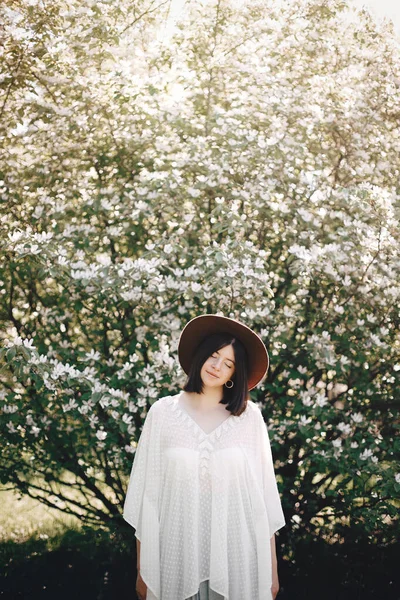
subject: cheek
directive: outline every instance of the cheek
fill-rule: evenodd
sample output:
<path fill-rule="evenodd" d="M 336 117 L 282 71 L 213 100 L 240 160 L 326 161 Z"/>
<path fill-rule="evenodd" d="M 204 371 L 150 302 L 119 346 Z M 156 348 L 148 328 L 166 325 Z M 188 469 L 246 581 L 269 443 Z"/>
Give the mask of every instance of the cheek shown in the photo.
<path fill-rule="evenodd" d="M 223 370 L 222 375 L 227 379 L 231 378 L 233 375 L 233 370 L 228 367 L 225 367 Z"/>
<path fill-rule="evenodd" d="M 206 361 L 203 365 L 202 369 L 201 370 L 201 374 L 204 374 L 205 371 L 208 370 L 209 366 L 210 366 L 210 362 L 208 361 Z"/>

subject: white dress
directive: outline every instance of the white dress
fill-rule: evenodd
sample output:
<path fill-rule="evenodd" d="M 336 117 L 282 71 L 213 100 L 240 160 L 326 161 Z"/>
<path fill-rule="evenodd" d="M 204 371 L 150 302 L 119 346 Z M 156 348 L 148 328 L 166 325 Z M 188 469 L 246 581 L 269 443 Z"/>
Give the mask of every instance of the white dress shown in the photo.
<path fill-rule="evenodd" d="M 210 588 L 228 600 L 271 600 L 272 570 L 270 539 L 275 532 L 286 524 L 276 483 L 267 428 L 259 408 L 253 401 L 248 400 L 246 409 L 239 417 L 232 415 L 207 435 L 180 404 L 178 394 L 158 399 L 148 411 L 136 450 L 124 507 L 123 518 L 136 529 L 135 534 L 140 541 L 140 574 L 148 589 L 146 600 L 184 600 L 196 594 L 202 581 L 210 580 Z"/>

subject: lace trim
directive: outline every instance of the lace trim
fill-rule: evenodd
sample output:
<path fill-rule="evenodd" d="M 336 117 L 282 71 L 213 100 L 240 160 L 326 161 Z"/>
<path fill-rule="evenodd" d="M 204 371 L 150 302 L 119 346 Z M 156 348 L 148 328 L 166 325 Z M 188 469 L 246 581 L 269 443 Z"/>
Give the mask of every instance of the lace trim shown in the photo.
<path fill-rule="evenodd" d="M 249 406 L 247 406 L 245 411 L 239 416 L 231 415 L 210 433 L 206 434 L 194 420 L 179 404 L 180 393 L 176 395 L 168 397 L 166 401 L 174 413 L 175 417 L 190 430 L 191 430 L 198 440 L 198 446 L 200 450 L 200 465 L 201 475 L 205 475 L 209 469 L 209 465 L 210 451 L 214 448 L 212 441 L 215 437 L 217 441 L 224 432 L 230 429 L 245 418 L 249 412 Z"/>

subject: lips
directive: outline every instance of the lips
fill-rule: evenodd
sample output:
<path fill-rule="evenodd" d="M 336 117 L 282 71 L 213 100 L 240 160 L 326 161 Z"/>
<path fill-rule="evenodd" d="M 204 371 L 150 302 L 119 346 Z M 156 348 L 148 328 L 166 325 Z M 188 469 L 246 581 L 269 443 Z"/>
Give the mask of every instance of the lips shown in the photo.
<path fill-rule="evenodd" d="M 209 375 L 217 379 L 219 378 L 217 376 L 212 374 L 213 373 L 207 372 Z"/>

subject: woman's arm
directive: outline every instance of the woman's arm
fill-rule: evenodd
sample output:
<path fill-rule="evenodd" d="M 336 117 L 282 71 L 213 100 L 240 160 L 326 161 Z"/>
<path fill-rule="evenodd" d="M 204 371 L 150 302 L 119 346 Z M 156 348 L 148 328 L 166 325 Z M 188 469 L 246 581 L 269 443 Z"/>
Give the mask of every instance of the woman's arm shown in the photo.
<path fill-rule="evenodd" d="M 147 586 L 144 582 L 141 576 L 140 571 L 140 549 L 141 543 L 136 537 L 137 559 L 137 571 L 136 590 L 137 596 L 139 600 L 145 600 L 147 596 Z"/>
<path fill-rule="evenodd" d="M 141 543 L 136 537 L 137 558 L 137 573 L 141 572 L 140 571 L 140 547 Z"/>
<path fill-rule="evenodd" d="M 279 591 L 279 584 L 277 564 L 276 548 L 275 535 L 274 533 L 270 540 L 271 548 L 272 572 L 272 584 L 271 589 L 273 600 L 275 600 L 276 596 Z"/>

